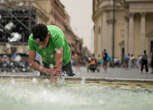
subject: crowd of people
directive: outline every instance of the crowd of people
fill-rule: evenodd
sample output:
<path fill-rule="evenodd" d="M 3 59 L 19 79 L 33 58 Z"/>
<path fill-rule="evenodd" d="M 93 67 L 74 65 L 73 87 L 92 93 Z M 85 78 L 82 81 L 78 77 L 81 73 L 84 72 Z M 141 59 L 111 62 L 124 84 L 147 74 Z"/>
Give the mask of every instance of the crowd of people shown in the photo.
<path fill-rule="evenodd" d="M 93 54 L 87 58 L 86 57 L 85 63 L 82 63 L 86 65 L 83 65 L 87 67 L 87 71 L 90 71 L 95 72 L 95 71 L 99 72 L 100 71 L 100 67 L 102 66 L 105 72 L 106 71 L 107 73 L 108 63 L 111 62 L 112 59 L 106 49 L 104 49 L 101 56 L 100 53 L 97 58 L 95 55 L 96 54 Z M 79 56 L 76 54 L 75 53 L 72 57 L 72 64 L 77 67 L 81 65 L 81 61 Z"/>
<path fill-rule="evenodd" d="M 113 61 L 106 49 L 105 48 L 100 56 L 100 54 L 96 57 L 94 53 L 91 57 L 86 58 L 86 65 L 84 66 L 87 66 L 87 71 L 90 71 L 95 72 L 95 71 L 99 72 L 101 67 L 103 68 L 103 70 L 107 72 L 108 65 L 109 67 L 110 65 L 122 67 L 126 69 L 138 68 L 142 74 L 145 67 L 145 70 L 147 74 L 149 71 L 149 67 L 151 67 L 151 71 L 149 72 L 153 73 L 153 51 L 150 58 L 149 55 L 148 57 L 146 50 L 144 50 L 143 54 L 138 56 L 136 59 L 133 54 L 129 54 L 129 52 L 127 56 L 124 56 L 123 61 L 118 60 L 120 59 L 114 58 L 114 59 Z M 79 56 L 76 54 L 72 57 L 73 65 L 78 67 L 79 66 L 81 65 L 81 61 Z"/>
<path fill-rule="evenodd" d="M 149 71 L 149 65 L 151 68 L 151 73 L 153 73 L 153 52 L 151 53 L 151 57 L 149 58 L 147 54 L 146 50 L 144 50 L 143 54 L 138 56 L 136 59 L 133 54 L 130 55 L 129 53 L 126 57 L 125 55 L 123 62 L 124 61 L 123 63 L 123 67 L 127 68 L 126 69 L 130 68 L 134 68 L 135 67 L 139 69 L 140 69 L 141 73 L 143 73 L 143 71 L 144 67 L 147 74 Z"/>

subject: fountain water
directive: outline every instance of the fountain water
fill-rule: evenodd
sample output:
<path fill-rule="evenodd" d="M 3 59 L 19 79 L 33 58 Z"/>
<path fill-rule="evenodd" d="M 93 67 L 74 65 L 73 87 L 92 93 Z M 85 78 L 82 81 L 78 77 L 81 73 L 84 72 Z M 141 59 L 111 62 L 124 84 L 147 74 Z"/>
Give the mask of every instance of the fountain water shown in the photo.
<path fill-rule="evenodd" d="M 104 86 L 97 84 L 67 84 L 51 85 L 50 83 L 46 84 L 44 81 L 36 83 L 32 83 L 34 82 L 29 80 L 27 81 L 16 81 L 14 85 L 8 81 L 3 80 L 0 84 L 0 89 L 1 87 L 0 94 L 1 98 L 0 99 L 0 109 L 7 110 L 25 110 L 29 109 L 36 110 L 51 110 L 49 109 L 58 110 L 114 110 L 112 109 L 121 110 L 152 110 L 153 106 L 152 100 L 153 96 L 153 89 L 149 88 L 148 89 L 139 87 L 140 88 L 121 87 L 123 88 L 117 87 Z M 27 105 L 29 106 L 24 106 Z"/>
<path fill-rule="evenodd" d="M 84 77 L 82 77 L 81 82 L 81 84 L 85 84 L 86 82 L 86 78 Z"/>

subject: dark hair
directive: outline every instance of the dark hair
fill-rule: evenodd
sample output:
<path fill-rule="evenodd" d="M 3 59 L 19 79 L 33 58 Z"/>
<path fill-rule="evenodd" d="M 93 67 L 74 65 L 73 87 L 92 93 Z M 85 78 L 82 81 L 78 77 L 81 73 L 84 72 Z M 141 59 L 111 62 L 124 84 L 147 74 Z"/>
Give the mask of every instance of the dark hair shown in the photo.
<path fill-rule="evenodd" d="M 33 37 L 35 40 L 44 41 L 48 34 L 48 30 L 46 25 L 44 24 L 37 24 L 33 26 L 32 31 Z"/>

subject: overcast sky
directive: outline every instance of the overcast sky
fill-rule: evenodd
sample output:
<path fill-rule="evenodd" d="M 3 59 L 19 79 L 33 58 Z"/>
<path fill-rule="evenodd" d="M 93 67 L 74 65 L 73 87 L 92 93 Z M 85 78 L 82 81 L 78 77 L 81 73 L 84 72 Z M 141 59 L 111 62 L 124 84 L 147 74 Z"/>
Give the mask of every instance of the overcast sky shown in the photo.
<path fill-rule="evenodd" d="M 90 49 L 89 50 L 93 51 L 93 45 L 92 41 L 94 40 L 92 40 L 93 34 L 93 29 L 92 31 L 93 26 L 92 17 L 91 19 L 92 15 L 92 0 L 62 0 L 60 1 L 64 4 L 65 8 L 67 11 L 71 19 L 70 18 L 71 22 L 71 26 L 75 34 L 79 36 L 81 38 L 83 38 L 84 44 L 86 46 Z"/>

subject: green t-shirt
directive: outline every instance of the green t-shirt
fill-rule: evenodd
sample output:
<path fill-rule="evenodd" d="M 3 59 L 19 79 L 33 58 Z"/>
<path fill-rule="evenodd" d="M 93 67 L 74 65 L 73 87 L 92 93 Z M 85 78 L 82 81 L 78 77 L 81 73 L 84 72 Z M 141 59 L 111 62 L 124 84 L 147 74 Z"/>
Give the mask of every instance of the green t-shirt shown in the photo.
<path fill-rule="evenodd" d="M 71 53 L 70 48 L 68 44 L 64 35 L 64 34 L 61 29 L 56 26 L 52 25 L 48 25 L 50 26 L 47 26 L 48 30 L 48 34 L 50 34 L 50 36 L 48 44 L 46 48 L 41 48 L 36 42 L 33 38 L 33 34 L 30 35 L 28 41 L 28 45 L 30 50 L 38 52 L 41 56 L 42 57 L 42 61 L 48 64 L 52 64 L 55 65 L 55 55 L 56 51 L 58 48 L 62 48 L 63 46 L 63 63 L 62 65 L 64 66 L 70 62 L 71 58 Z"/>

